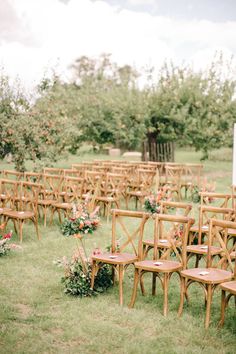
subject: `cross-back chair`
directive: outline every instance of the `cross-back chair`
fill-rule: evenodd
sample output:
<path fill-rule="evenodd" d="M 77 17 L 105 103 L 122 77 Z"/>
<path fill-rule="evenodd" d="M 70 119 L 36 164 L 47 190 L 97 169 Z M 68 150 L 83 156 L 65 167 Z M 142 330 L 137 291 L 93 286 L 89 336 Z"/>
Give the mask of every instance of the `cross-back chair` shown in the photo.
<path fill-rule="evenodd" d="M 141 243 L 139 249 L 139 257 L 140 261 L 135 262 L 135 270 L 133 291 L 130 304 L 130 308 L 134 306 L 137 294 L 138 284 L 140 282 L 143 295 L 144 295 L 144 288 L 142 278 L 145 273 L 152 273 L 153 277 L 152 290 L 152 294 L 155 295 L 156 285 L 156 279 L 158 278 L 161 282 L 164 295 L 163 313 L 166 317 L 168 309 L 168 287 L 171 276 L 175 273 L 180 274 L 180 271 L 186 267 L 186 251 L 189 229 L 194 220 L 188 217 L 173 215 L 157 214 L 155 218 L 154 239 L 154 245 L 153 260 L 147 260 L 143 259 L 143 255 Z M 159 250 L 158 245 L 163 238 L 162 233 L 167 229 L 171 231 L 164 234 L 170 244 L 171 248 L 170 252 L 163 254 L 159 257 Z M 173 257 L 175 254 L 175 260 Z"/>
<path fill-rule="evenodd" d="M 203 258 L 205 258 L 208 252 L 208 247 L 207 247 L 209 232 L 209 223 L 212 218 L 231 221 L 234 215 L 234 210 L 230 208 L 224 208 L 208 206 L 201 206 L 199 213 L 199 223 L 197 235 L 197 244 L 192 244 L 193 242 L 191 238 L 190 244 L 187 246 L 188 262 L 194 255 L 196 259 L 195 267 L 198 267 L 199 261 Z M 216 256 L 220 256 L 221 252 L 221 247 L 217 246 L 213 243 L 211 249 L 212 257 Z M 191 230 L 192 233 L 192 227 Z M 196 233 L 195 236 L 196 238 Z"/>
<path fill-rule="evenodd" d="M 43 182 L 42 178 L 43 174 L 42 173 L 34 172 L 26 172 L 25 171 L 24 176 L 25 181 L 35 183 L 41 183 Z"/>
<path fill-rule="evenodd" d="M 181 216 L 188 216 L 192 209 L 192 205 L 186 203 L 180 202 L 162 201 L 161 204 L 160 208 L 160 212 L 161 214 L 165 214 Z M 161 238 L 159 237 L 158 249 L 159 249 L 160 254 L 168 250 L 169 249 L 171 249 L 171 245 L 164 233 L 162 231 Z M 147 256 L 149 251 L 153 249 L 154 247 L 154 238 L 152 237 L 153 238 L 143 239 L 143 254 L 144 260 Z M 169 232 L 171 230 L 169 230 L 165 232 Z"/>
<path fill-rule="evenodd" d="M 181 165 L 169 165 L 169 164 L 165 166 L 165 183 L 168 187 L 171 193 L 173 199 L 175 194 L 179 202 L 182 198 L 181 193 L 181 181 L 183 170 L 183 166 Z"/>
<path fill-rule="evenodd" d="M 54 214 L 57 212 L 59 217 L 59 222 L 61 223 L 62 222 L 61 213 L 62 212 L 66 218 L 67 217 L 68 217 L 71 211 L 72 207 L 74 203 L 78 204 L 82 199 L 83 188 L 84 180 L 83 178 L 75 177 L 64 177 L 64 183 L 62 191 L 59 196 L 64 197 L 62 201 L 58 199 L 55 203 L 52 204 L 51 209 L 51 219 L 50 223 L 52 224 Z"/>
<path fill-rule="evenodd" d="M 183 310 L 184 300 L 185 296 L 187 299 L 187 292 L 190 285 L 197 282 L 204 290 L 206 309 L 205 324 L 205 328 L 208 328 L 210 323 L 210 316 L 213 293 L 216 287 L 225 282 L 232 280 L 234 271 L 227 240 L 228 236 L 228 228 L 236 228 L 236 223 L 222 220 L 212 219 L 211 218 L 209 226 L 209 232 L 207 248 L 207 263 L 205 268 L 192 268 L 181 271 L 181 300 L 179 308 L 179 315 L 181 315 Z M 221 249 L 221 257 L 219 258 L 213 257 L 211 250 L 213 246 L 213 241 L 218 243 L 218 244 Z"/>
<path fill-rule="evenodd" d="M 40 236 L 38 228 L 38 197 L 43 185 L 29 182 L 22 181 L 19 183 L 20 189 L 20 195 L 18 201 L 19 205 L 18 206 L 18 210 L 14 210 L 4 211 L 4 216 L 6 225 L 11 220 L 13 221 L 15 229 L 19 236 L 20 242 L 22 242 L 23 238 L 23 226 L 26 221 L 32 221 L 34 225 L 36 230 L 37 238 L 40 239 Z"/>
<path fill-rule="evenodd" d="M 234 269 L 233 280 L 228 282 L 225 282 L 220 284 L 221 294 L 221 316 L 219 326 L 223 326 L 225 318 L 225 311 L 229 303 L 230 298 L 234 296 L 235 304 L 236 306 L 236 246 L 235 239 L 232 244 L 232 248 L 230 251 L 230 257 L 232 261 L 233 263 L 234 261 Z M 235 225 L 234 229 L 233 227 L 228 228 L 229 239 L 229 243 L 231 238 L 232 230 L 234 230 L 234 235 L 236 235 L 236 223 L 234 223 Z"/>
<path fill-rule="evenodd" d="M 115 272 L 117 272 L 119 284 L 119 301 L 120 305 L 123 305 L 123 279 L 126 268 L 138 260 L 138 245 L 143 233 L 145 224 L 149 216 L 143 212 L 114 209 L 112 212 L 112 228 L 111 251 L 107 253 L 103 253 L 99 255 L 93 255 L 91 258 L 92 266 L 91 285 L 92 289 L 94 285 L 94 280 L 98 270 L 101 267 L 105 264 L 111 265 L 113 270 L 113 284 L 115 279 Z"/>
<path fill-rule="evenodd" d="M 104 214 L 107 218 L 107 223 L 109 220 L 110 213 L 112 206 L 115 206 L 118 210 L 120 207 L 120 202 L 121 198 L 125 195 L 127 182 L 127 178 L 125 175 L 112 173 L 107 173 L 103 184 L 101 184 L 100 193 L 96 197 L 95 201 L 97 205 L 101 205 L 101 203 L 104 207 Z"/>
<path fill-rule="evenodd" d="M 154 171 L 155 170 L 142 169 L 138 169 L 136 174 L 134 174 L 132 180 L 128 182 L 128 186 L 129 190 L 126 193 L 126 207 L 128 208 L 131 198 L 135 198 L 135 207 L 137 210 L 138 202 L 142 205 L 143 205 L 145 197 L 149 195 L 153 186 L 155 177 L 158 172 L 158 170 Z M 156 191 L 158 189 L 156 185 L 155 187 Z"/>
<path fill-rule="evenodd" d="M 202 164 L 193 164 L 187 163 L 183 165 L 183 172 L 181 182 L 181 189 L 184 188 L 185 192 L 185 197 L 187 197 L 187 195 L 188 191 L 192 192 L 195 187 L 200 188 L 201 178 L 202 174 L 203 166 Z"/>
<path fill-rule="evenodd" d="M 61 191 L 62 191 L 62 186 L 64 181 L 64 177 L 65 176 L 61 175 L 43 174 L 43 186 L 44 186 L 40 193 L 38 200 L 38 205 L 39 209 L 42 209 L 44 221 L 44 225 L 46 228 L 47 220 L 47 212 L 50 211 L 54 203 L 55 203 L 59 200 Z"/>

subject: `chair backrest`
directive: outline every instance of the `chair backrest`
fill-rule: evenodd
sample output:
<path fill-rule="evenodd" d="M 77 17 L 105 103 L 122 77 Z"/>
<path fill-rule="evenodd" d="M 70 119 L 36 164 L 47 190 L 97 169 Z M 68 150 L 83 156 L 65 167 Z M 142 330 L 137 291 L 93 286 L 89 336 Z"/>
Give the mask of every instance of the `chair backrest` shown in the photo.
<path fill-rule="evenodd" d="M 139 255 L 140 242 L 142 242 L 142 238 L 144 230 L 144 226 L 149 217 L 147 213 L 135 211 L 122 210 L 118 209 L 114 209 L 111 211 L 112 215 L 112 242 L 111 249 L 112 253 L 119 252 L 123 252 L 125 251 L 131 253 L 131 252 L 137 256 Z"/>
<path fill-rule="evenodd" d="M 149 190 L 152 188 L 154 181 L 154 179 L 156 175 L 156 170 L 144 169 L 140 169 L 140 167 L 137 171 L 138 176 L 138 180 L 140 188 L 140 189 L 145 190 Z"/>
<path fill-rule="evenodd" d="M 204 233 L 208 233 L 210 219 L 214 218 L 215 219 L 219 219 L 228 221 L 232 220 L 232 219 L 234 215 L 234 210 L 230 208 L 223 208 L 211 206 L 200 206 L 199 215 L 199 227 L 198 240 L 198 244 L 202 244 L 202 234 Z"/>
<path fill-rule="evenodd" d="M 51 168 L 47 167 L 49 168 L 44 168 L 43 170 L 43 174 L 49 174 L 58 175 L 62 175 L 63 173 L 63 169 L 61 168 Z"/>
<path fill-rule="evenodd" d="M 62 189 L 63 184 L 65 180 L 64 176 L 62 175 L 44 174 L 43 175 L 44 193 L 44 195 L 45 199 L 48 194 L 50 200 L 51 199 L 58 199 L 60 193 Z"/>
<path fill-rule="evenodd" d="M 155 218 L 154 237 L 154 247 L 153 258 L 155 261 L 158 257 L 158 247 L 162 242 L 164 246 L 164 241 L 170 245 L 162 254 L 161 259 L 168 259 L 173 256 L 173 252 L 177 260 L 182 263 L 183 268 L 186 268 L 187 261 L 186 252 L 190 228 L 193 224 L 195 220 L 193 218 L 182 216 L 177 215 L 157 214 Z"/>
<path fill-rule="evenodd" d="M 230 242 L 230 237 L 229 230 L 236 232 L 236 222 L 221 220 L 216 219 L 212 218 L 209 224 L 209 234 L 207 246 L 207 267 L 211 267 L 227 269 L 231 270 L 236 279 L 236 260 L 234 266 L 230 255 L 234 246 L 234 242 Z M 220 258 L 212 257 L 211 247 L 217 245 L 221 248 Z"/>
<path fill-rule="evenodd" d="M 24 175 L 24 173 L 23 172 L 19 172 L 14 170 L 3 170 L 3 178 L 6 179 L 10 179 L 18 181 L 22 179 L 23 179 Z"/>
<path fill-rule="evenodd" d="M 162 200 L 161 205 L 162 214 L 172 214 L 177 215 L 188 216 L 192 209 L 192 205 L 187 203 L 177 202 L 167 201 L 163 201 Z"/>
<path fill-rule="evenodd" d="M 84 192 L 87 193 L 94 194 L 94 190 L 98 190 L 98 186 L 100 189 L 100 185 L 103 178 L 103 173 L 95 171 L 87 171 L 86 169 L 85 173 L 84 182 Z"/>
<path fill-rule="evenodd" d="M 81 172 L 81 171 L 74 169 L 63 169 L 62 172 L 63 170 L 63 175 L 65 176 L 78 177 L 82 177 Z"/>
<path fill-rule="evenodd" d="M 194 186 L 200 187 L 201 178 L 203 167 L 203 165 L 201 164 L 191 164 L 187 163 L 183 165 L 183 172 L 185 183 L 190 183 Z"/>
<path fill-rule="evenodd" d="M 34 183 L 30 182 L 22 181 L 20 183 L 20 193 L 19 206 L 19 210 L 23 210 L 27 208 L 25 207 L 30 207 L 33 212 L 37 215 L 37 210 L 39 193 L 43 190 L 43 184 Z"/>
<path fill-rule="evenodd" d="M 2 205 L 5 207 L 14 207 L 15 205 L 16 200 L 18 200 L 20 196 L 20 181 L 16 181 L 5 179 L 1 179 L 0 182 L 0 200 L 2 200 Z"/>
<path fill-rule="evenodd" d="M 232 197 L 231 194 L 218 193 L 214 192 L 201 192 L 199 193 L 200 197 L 200 204 L 203 205 L 213 205 L 218 207 L 227 208 L 229 203 L 229 201 L 231 198 Z"/>
<path fill-rule="evenodd" d="M 179 186 L 180 184 L 183 171 L 183 166 L 181 165 L 173 166 L 175 165 L 166 165 L 165 167 L 166 179 L 166 183 L 172 183 L 170 184 Z"/>
<path fill-rule="evenodd" d="M 32 172 L 25 172 L 24 175 L 25 181 L 35 183 L 40 183 L 42 182 L 42 178 L 43 174 L 42 173 Z"/>
<path fill-rule="evenodd" d="M 64 191 L 65 193 L 65 201 L 71 202 L 73 201 L 78 202 L 82 200 L 82 196 L 84 188 L 84 179 L 79 177 L 67 177 L 69 176 L 65 177 Z"/>
<path fill-rule="evenodd" d="M 117 197 L 118 198 L 125 192 L 127 184 L 127 176 L 122 174 L 112 173 L 107 173 L 106 175 L 105 182 L 101 187 L 103 192 L 105 196 Z"/>

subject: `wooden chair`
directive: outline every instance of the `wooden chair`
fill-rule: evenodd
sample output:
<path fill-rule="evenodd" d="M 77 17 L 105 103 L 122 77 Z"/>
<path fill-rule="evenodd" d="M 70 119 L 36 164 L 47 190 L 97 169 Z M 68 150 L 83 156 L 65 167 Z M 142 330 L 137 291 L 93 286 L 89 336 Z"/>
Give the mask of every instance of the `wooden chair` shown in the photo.
<path fill-rule="evenodd" d="M 155 294 L 156 286 L 156 278 L 158 277 L 161 282 L 164 294 L 163 313 L 166 317 L 168 309 L 168 287 L 170 279 L 173 273 L 180 273 L 180 271 L 186 267 L 186 251 L 189 229 L 194 220 L 190 218 L 182 216 L 173 215 L 157 214 L 155 218 L 154 245 L 153 260 L 143 260 L 142 248 L 140 243 L 139 254 L 140 261 L 135 262 L 135 270 L 133 291 L 131 301 L 129 306 L 133 307 L 136 299 L 138 284 L 140 282 L 143 295 L 144 293 L 144 289 L 142 283 L 142 278 L 145 273 L 153 273 L 153 280 L 152 293 Z M 158 256 L 159 252 L 158 245 L 163 238 L 162 233 L 166 228 L 170 230 L 170 232 L 164 234 L 171 246 L 170 252 L 163 254 L 160 259 Z M 176 259 L 173 261 L 173 254 L 175 254 Z"/>
<path fill-rule="evenodd" d="M 190 245 L 187 246 L 187 263 L 194 255 L 196 258 L 195 267 L 197 268 L 199 264 L 200 259 L 207 256 L 208 250 L 208 240 L 207 240 L 209 233 L 209 223 L 212 218 L 217 219 L 226 220 L 230 221 L 234 214 L 234 210 L 229 208 L 225 208 L 206 206 L 201 206 L 199 214 L 199 223 L 197 233 L 197 244 L 192 244 L 192 235 L 189 237 L 191 238 Z M 221 253 L 221 247 L 214 245 L 214 241 L 211 248 L 211 253 L 212 257 L 219 256 Z M 191 232 L 194 230 L 191 228 Z"/>
<path fill-rule="evenodd" d="M 234 296 L 235 302 L 235 306 L 236 304 L 236 249 L 236 243 L 233 242 L 233 246 L 231 250 L 230 251 L 230 257 L 235 264 L 234 267 L 234 273 L 233 280 L 231 281 L 220 284 L 220 288 L 222 293 L 221 296 L 221 316 L 219 324 L 221 326 L 223 326 L 225 318 L 225 311 L 229 303 L 230 298 Z M 230 230 L 234 230 L 234 234 L 236 234 L 236 225 L 235 228 L 230 227 L 228 230 L 228 234 Z M 226 293 L 228 294 L 226 297 Z"/>
<path fill-rule="evenodd" d="M 185 198 L 187 198 L 187 195 L 188 191 L 192 192 L 195 187 L 196 187 L 200 188 L 201 178 L 202 174 L 203 166 L 202 164 L 191 164 L 187 163 L 183 165 L 183 172 L 181 182 L 181 189 L 184 188 L 185 194 Z"/>
<path fill-rule="evenodd" d="M 200 197 L 200 204 L 203 205 L 210 205 L 219 207 L 223 208 L 232 207 L 230 206 L 229 205 L 229 201 L 232 197 L 231 194 L 220 193 L 212 192 L 201 192 L 199 193 Z"/>
<path fill-rule="evenodd" d="M 188 216 L 190 212 L 192 209 L 192 205 L 190 204 L 178 202 L 163 201 L 162 200 L 161 205 L 160 213 L 165 214 L 169 214 L 180 216 Z M 143 239 L 143 258 L 145 259 L 147 256 L 149 251 L 154 248 L 154 238 L 150 238 L 146 239 Z M 171 248 L 171 244 L 168 241 L 163 231 L 161 237 L 164 239 L 159 239 L 158 247 L 160 254 L 161 252 L 162 251 L 166 251 L 166 250 Z"/>
<path fill-rule="evenodd" d="M 128 208 L 131 198 L 135 198 L 135 207 L 137 210 L 138 202 L 139 202 L 142 206 L 144 202 L 145 197 L 149 195 L 151 191 L 154 181 L 157 172 L 152 170 L 144 169 L 139 169 L 138 168 L 136 177 L 132 178 L 133 179 L 128 182 L 128 190 L 126 193 L 126 207 Z"/>
<path fill-rule="evenodd" d="M 166 165 L 165 168 L 166 178 L 165 183 L 168 187 L 171 193 L 173 200 L 173 198 L 176 193 L 177 199 L 179 202 L 182 198 L 181 193 L 181 181 L 183 170 L 183 166 L 181 165 L 173 166 L 175 165 Z"/>
<path fill-rule="evenodd" d="M 42 187 L 42 185 L 34 183 L 28 182 L 20 182 L 20 191 L 19 206 L 19 210 L 14 210 L 4 211 L 5 223 L 7 224 L 11 219 L 13 222 L 16 230 L 19 235 L 20 242 L 22 242 L 23 236 L 23 226 L 26 221 L 32 221 L 35 227 L 38 240 L 40 237 L 38 227 L 38 213 L 37 209 L 38 205 L 38 196 Z"/>
<path fill-rule="evenodd" d="M 64 179 L 63 175 L 62 175 L 43 174 L 43 186 L 44 186 L 40 193 L 38 200 L 38 207 L 42 209 L 43 213 L 44 222 L 44 226 L 46 227 L 47 219 L 47 213 L 50 209 L 51 212 L 52 205 L 56 203 L 59 200 L 60 194 L 62 190 L 62 185 L 64 181 Z"/>
<path fill-rule="evenodd" d="M 13 207 L 14 209 L 15 203 L 15 199 L 17 195 L 17 193 L 19 189 L 19 182 L 17 181 L 10 180 L 4 179 L 0 179 L 0 200 L 1 204 L 0 209 L 0 217 L 4 216 L 3 217 L 5 221 L 4 212 L 12 210 Z"/>
<path fill-rule="evenodd" d="M 62 223 L 61 213 L 62 211 L 64 213 L 64 217 L 68 217 L 70 213 L 74 203 L 78 204 L 82 200 L 83 186 L 84 181 L 82 178 L 70 177 L 64 177 L 64 184 L 63 191 L 58 195 L 64 198 L 61 202 L 59 199 L 52 204 L 51 207 L 51 217 L 50 224 L 52 224 L 54 214 L 57 212 L 59 217 L 59 222 Z"/>
<path fill-rule="evenodd" d="M 125 194 L 127 182 L 127 178 L 125 175 L 112 173 L 107 173 L 106 176 L 105 180 L 103 184 L 101 184 L 100 193 L 100 195 L 96 196 L 95 202 L 97 206 L 98 205 L 102 204 L 104 207 L 104 214 L 107 218 L 107 222 L 109 221 L 109 217 L 112 206 L 115 206 L 118 210 L 120 207 L 120 201 L 122 197 Z"/>
<path fill-rule="evenodd" d="M 179 310 L 179 315 L 181 315 L 183 310 L 184 300 L 185 296 L 187 299 L 187 292 L 190 285 L 197 282 L 204 290 L 206 307 L 205 328 L 209 328 L 212 298 L 215 288 L 222 283 L 232 280 L 233 274 L 233 267 L 228 246 L 227 238 L 228 236 L 228 228 L 236 228 L 236 223 L 222 220 L 210 219 L 209 232 L 207 248 L 207 264 L 205 268 L 194 268 L 181 271 L 181 300 Z M 220 258 L 216 260 L 211 251 L 216 239 L 221 250 Z M 226 270 L 228 266 L 231 270 Z"/>
<path fill-rule="evenodd" d="M 91 260 L 92 264 L 91 287 L 92 289 L 94 285 L 94 280 L 98 270 L 102 265 L 107 264 L 111 265 L 113 269 L 113 281 L 115 278 L 115 270 L 118 274 L 119 286 L 119 301 L 120 305 L 123 305 L 123 282 L 124 272 L 127 267 L 138 260 L 138 242 L 142 237 L 146 220 L 147 222 L 148 215 L 141 212 L 113 209 L 112 212 L 112 237 L 111 252 L 98 255 L 92 255 Z"/>

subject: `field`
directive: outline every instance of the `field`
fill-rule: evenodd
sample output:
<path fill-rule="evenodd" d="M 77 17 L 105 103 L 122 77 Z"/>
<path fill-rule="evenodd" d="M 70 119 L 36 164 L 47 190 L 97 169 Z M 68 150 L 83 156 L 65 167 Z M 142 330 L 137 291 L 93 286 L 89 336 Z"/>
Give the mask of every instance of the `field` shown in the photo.
<path fill-rule="evenodd" d="M 130 310 L 127 306 L 130 300 L 133 283 L 133 271 L 131 267 L 125 277 L 124 292 L 124 307 L 119 307 L 118 302 L 118 290 L 116 285 L 106 293 L 95 297 L 81 299 L 65 295 L 60 280 L 63 275 L 63 270 L 55 265 L 54 261 L 65 256 L 70 257 L 75 249 L 75 240 L 62 237 L 59 225 L 56 220 L 53 226 L 45 228 L 40 224 L 41 241 L 37 242 L 33 227 L 29 223 L 25 226 L 23 239 L 22 250 L 12 251 L 8 256 L 0 258 L 1 277 L 0 288 L 0 353 L 14 354 L 33 353 L 135 353 L 207 353 L 235 354 L 236 342 L 236 327 L 234 303 L 232 299 L 227 311 L 225 326 L 221 329 L 217 328 L 220 312 L 220 292 L 216 290 L 212 308 L 212 321 L 209 330 L 204 330 L 204 322 L 205 310 L 202 290 L 196 286 L 190 288 L 190 305 L 185 307 L 181 318 L 176 317 L 179 303 L 179 289 L 177 277 L 173 277 L 169 291 L 169 301 L 170 307 L 168 316 L 164 318 L 162 314 L 162 291 L 158 288 L 157 297 L 152 297 L 150 289 L 151 284 L 150 279 L 146 278 L 147 295 L 144 297 L 139 293 L 134 309 Z M 224 159 L 226 151 L 219 151 L 215 158 L 205 163 L 204 170 L 209 179 L 216 180 L 217 184 L 217 191 L 230 192 L 232 161 Z M 110 243 L 111 225 L 102 220 L 102 226 L 86 241 L 89 249 L 93 248 L 95 243 L 103 248 Z M 70 167 L 71 163 L 81 160 L 107 158 L 107 156 L 86 154 L 81 157 L 72 156 L 68 159 L 59 161 L 56 166 L 63 167 Z M 176 151 L 176 161 L 189 162 L 199 162 L 200 155 L 191 151 Z M 0 169 L 13 167 L 1 162 Z M 17 235 L 12 238 L 17 243 Z"/>

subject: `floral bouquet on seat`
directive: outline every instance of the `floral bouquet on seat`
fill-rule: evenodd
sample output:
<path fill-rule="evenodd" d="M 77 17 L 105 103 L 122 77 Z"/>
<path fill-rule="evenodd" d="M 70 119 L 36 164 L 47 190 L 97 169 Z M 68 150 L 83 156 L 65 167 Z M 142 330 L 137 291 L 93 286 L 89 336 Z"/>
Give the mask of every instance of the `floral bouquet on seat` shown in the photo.
<path fill-rule="evenodd" d="M 146 211 L 152 214 L 157 214 L 161 212 L 161 202 L 167 200 L 168 200 L 168 187 L 164 186 L 163 186 L 156 194 L 154 193 L 146 197 L 145 196 L 144 207 L 145 211 Z"/>

